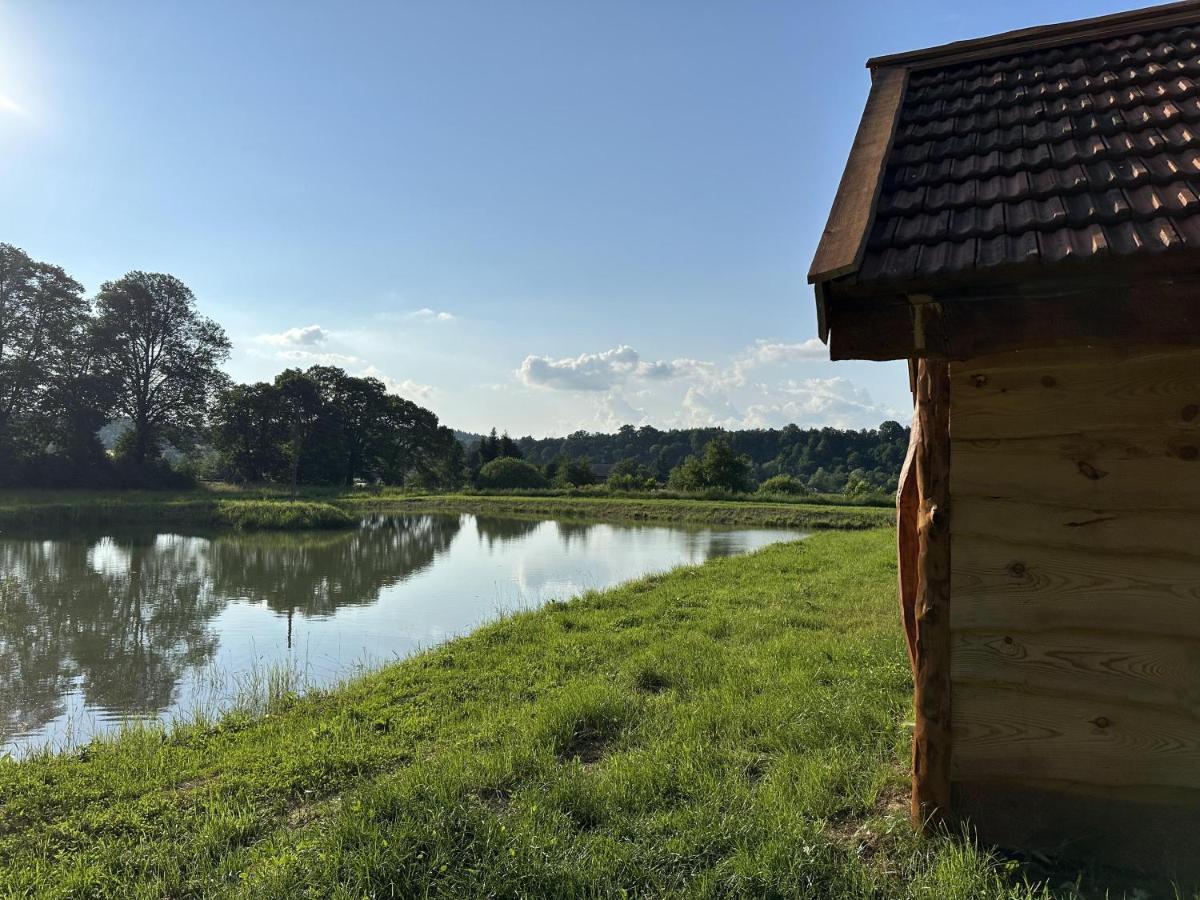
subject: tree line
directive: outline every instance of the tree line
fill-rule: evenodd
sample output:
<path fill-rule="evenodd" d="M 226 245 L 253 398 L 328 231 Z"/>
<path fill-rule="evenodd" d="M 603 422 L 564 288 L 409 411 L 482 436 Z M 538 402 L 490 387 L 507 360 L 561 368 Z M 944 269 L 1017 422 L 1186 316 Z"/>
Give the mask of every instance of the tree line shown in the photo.
<path fill-rule="evenodd" d="M 648 490 L 664 486 L 681 491 L 860 492 L 894 490 L 910 430 L 890 420 L 871 430 L 781 428 L 731 431 L 716 428 L 664 430 L 626 425 L 613 434 L 578 431 L 563 438 L 511 438 L 507 434 L 467 435 L 442 426 L 433 412 L 387 391 L 381 381 L 327 366 L 283 370 L 270 382 L 235 384 L 221 370 L 231 346 L 221 325 L 199 313 L 194 295 L 184 283 L 169 274 L 135 271 L 103 284 L 92 299 L 60 266 L 35 260 L 13 245 L 0 244 L 0 484 L 11 486 L 159 487 L 185 485 L 196 478 L 247 483 L 350 485 L 361 482 L 453 489 L 468 480 L 482 488 L 576 487 L 604 481 L 617 490 Z M 116 422 L 120 436 L 111 447 L 99 437 Z"/>
<path fill-rule="evenodd" d="M 507 435 L 459 435 L 469 447 L 467 461 L 472 478 L 481 486 L 494 486 L 498 476 L 509 482 L 522 471 L 511 463 L 495 464 L 497 458 L 522 460 L 541 474 L 540 480 L 526 472 L 519 477 L 542 486 L 575 486 L 603 481 L 616 489 L 641 490 L 664 486 L 684 491 L 723 490 L 742 493 L 760 488 L 769 493 L 857 493 L 894 491 L 909 439 L 909 428 L 888 420 L 875 429 L 798 428 L 734 430 L 707 428 L 661 430 L 650 426 L 622 426 L 615 434 L 579 431 L 562 438 L 511 438 Z M 508 486 L 538 486 L 528 483 Z"/>
<path fill-rule="evenodd" d="M 0 485 L 19 486 L 157 487 L 183 485 L 199 476 L 236 481 L 347 485 L 363 481 L 443 487 L 459 486 L 465 471 L 464 448 L 430 410 L 388 392 L 378 379 L 354 376 L 328 365 L 283 371 L 271 382 L 236 385 L 219 368 L 229 355 L 230 343 L 220 324 L 200 314 L 192 291 L 173 275 L 135 271 L 103 284 L 93 298 L 59 266 L 35 260 L 15 246 L 0 243 Z M 99 432 L 115 421 L 124 425 L 114 447 L 106 448 Z"/>

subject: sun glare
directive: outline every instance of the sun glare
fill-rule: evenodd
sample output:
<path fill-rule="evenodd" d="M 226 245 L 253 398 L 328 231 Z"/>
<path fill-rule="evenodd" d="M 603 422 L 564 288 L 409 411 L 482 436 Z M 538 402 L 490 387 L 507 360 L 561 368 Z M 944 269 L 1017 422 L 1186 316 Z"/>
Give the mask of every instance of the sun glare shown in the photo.
<path fill-rule="evenodd" d="M 19 116 L 27 116 L 26 109 L 5 93 L 0 92 L 0 112 L 7 113 Z"/>

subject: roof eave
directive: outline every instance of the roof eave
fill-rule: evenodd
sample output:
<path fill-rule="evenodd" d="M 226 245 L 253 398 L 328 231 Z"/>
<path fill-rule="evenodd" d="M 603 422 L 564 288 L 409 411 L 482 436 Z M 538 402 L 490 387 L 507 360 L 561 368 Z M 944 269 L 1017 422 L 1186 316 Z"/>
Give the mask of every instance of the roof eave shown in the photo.
<path fill-rule="evenodd" d="M 886 159 L 894 137 L 907 80 L 907 69 L 899 67 L 873 70 L 871 90 L 828 219 L 808 274 L 809 284 L 827 281 L 857 271 L 865 249 L 868 234 L 883 183 Z"/>
<path fill-rule="evenodd" d="M 1015 54 L 1078 42 L 1104 39 L 1138 31 L 1194 22 L 1200 13 L 1200 0 L 1183 0 L 1173 3 L 1069 22 L 1036 26 L 985 37 L 954 42 L 929 48 L 870 58 L 865 65 L 871 69 L 899 66 L 921 69 Z"/>

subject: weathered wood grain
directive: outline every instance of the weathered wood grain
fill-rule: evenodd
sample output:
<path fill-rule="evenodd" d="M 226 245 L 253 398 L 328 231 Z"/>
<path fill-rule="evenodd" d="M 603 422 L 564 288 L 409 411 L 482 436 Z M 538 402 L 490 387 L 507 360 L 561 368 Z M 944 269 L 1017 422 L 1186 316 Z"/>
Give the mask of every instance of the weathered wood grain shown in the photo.
<path fill-rule="evenodd" d="M 955 439 L 953 446 L 955 465 L 954 496 L 993 498 L 1117 510 L 1175 509 L 1187 510 L 1200 508 L 1200 435 L 1171 435 L 1156 431 L 1125 430 L 1119 433 L 1097 431 L 1053 437 L 988 440 Z"/>
<path fill-rule="evenodd" d="M 1098 790 L 1121 791 L 1129 804 L 1158 814 L 1151 797 L 1200 791 L 1200 351 L 1094 348 L 1006 353 L 952 365 L 953 545 L 951 614 L 955 816 L 970 816 L 981 834 L 1018 834 L 1043 811 L 1021 799 L 1041 796 L 1018 786 L 1055 780 L 1056 823 L 1078 835 L 1090 833 L 1084 810 Z M 1046 847 L 1047 835 L 1015 838 L 1018 845 Z M 1097 847 L 1112 841 L 1095 833 Z"/>
<path fill-rule="evenodd" d="M 1082 552 L 1126 555 L 1161 560 L 1195 560 L 1200 553 L 1200 526 L 1195 512 L 1189 509 L 1157 509 L 1140 507 L 1129 509 L 1059 505 L 1050 503 L 965 495 L 955 493 L 954 539 L 980 538 L 995 545 L 1017 545 L 1078 550 Z"/>
<path fill-rule="evenodd" d="M 948 363 L 936 360 L 921 360 L 917 368 L 915 401 L 915 430 L 918 436 L 911 464 L 915 471 L 917 507 L 916 523 L 917 545 L 915 608 L 913 779 L 912 811 L 915 824 L 927 827 L 939 826 L 950 812 L 951 719 L 950 600 L 951 549 L 950 544 L 950 384 Z"/>
<path fill-rule="evenodd" d="M 1114 697 L 1095 698 L 1043 693 L 1014 687 L 956 681 L 953 726 L 956 741 L 951 773 L 956 781 L 984 775 L 991 778 L 1032 779 L 1045 778 L 1113 786 L 1151 786 L 1200 788 L 1200 723 L 1195 715 L 1139 702 L 1133 704 Z"/>
<path fill-rule="evenodd" d="M 1145 555 L 1098 552 L 1019 542 L 1019 534 L 1008 542 L 954 533 L 955 552 L 952 570 L 952 630 L 1056 629 L 1063 628 L 1093 629 L 1100 627 L 1125 633 L 1132 644 L 1146 634 L 1176 635 L 1183 639 L 1200 638 L 1200 560 L 1168 560 Z"/>
<path fill-rule="evenodd" d="M 1078 348 L 1066 351 L 1033 351 L 999 354 L 953 365 L 954 440 L 1001 439 L 1093 433 L 1116 429 L 1137 430 L 1163 444 L 1169 437 L 1183 443 L 1193 434 L 1200 443 L 1200 350 L 1118 351 L 1094 348 Z"/>
<path fill-rule="evenodd" d="M 1068 696 L 1104 702 L 1111 700 L 1174 711 L 1183 716 L 1200 717 L 1200 637 L 1188 639 L 1173 635 L 1141 635 L 1133 642 L 1127 633 L 1106 629 L 1103 622 L 1090 631 L 1082 623 L 1072 628 L 1026 630 L 1014 628 L 978 631 L 955 631 L 952 643 L 952 677 L 955 690 L 965 684 L 1002 686 L 1052 696 Z"/>

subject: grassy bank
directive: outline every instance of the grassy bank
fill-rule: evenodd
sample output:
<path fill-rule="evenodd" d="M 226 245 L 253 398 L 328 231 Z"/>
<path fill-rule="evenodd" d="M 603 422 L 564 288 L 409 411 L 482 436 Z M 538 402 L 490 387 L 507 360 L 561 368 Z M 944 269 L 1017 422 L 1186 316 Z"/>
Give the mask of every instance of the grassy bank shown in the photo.
<path fill-rule="evenodd" d="M 64 897 L 763 897 L 1024 897 L 1028 893 L 971 844 L 917 839 L 907 827 L 905 804 L 910 683 L 895 614 L 892 534 L 881 530 L 822 534 L 745 557 L 718 560 L 511 618 L 339 689 L 297 699 L 280 688 L 260 707 L 162 734 L 152 728 L 88 746 L 78 753 L 0 764 L 0 895 Z"/>
<path fill-rule="evenodd" d="M 93 525 L 115 526 L 122 525 L 183 526 L 248 530 L 294 530 L 350 527 L 358 522 L 353 514 L 333 504 L 317 500 L 226 498 L 219 494 L 201 491 L 173 492 L 132 491 L 28 491 L 22 492 L 0 491 L 0 529 L 30 529 Z"/>
<path fill-rule="evenodd" d="M 750 527 L 827 528 L 861 529 L 889 523 L 894 515 L 888 508 L 733 500 L 645 499 L 583 495 L 563 496 L 517 496 L 513 495 L 340 492 L 328 490 L 305 491 L 294 501 L 274 491 L 197 490 L 182 492 L 118 491 L 0 491 L 0 529 L 81 525 L 146 525 L 297 529 L 353 525 L 353 513 L 368 511 L 467 512 L 609 521 L 631 521 Z"/>
<path fill-rule="evenodd" d="M 359 496 L 338 501 L 351 508 L 370 509 L 407 509 L 417 511 L 485 512 L 497 515 L 537 516 L 610 521 L 629 521 L 728 526 L 815 529 L 863 529 L 888 524 L 895 518 L 893 510 L 874 507 L 834 506 L 733 501 L 670 499 L 635 499 L 580 496 L 526 496 L 476 494 Z"/>

